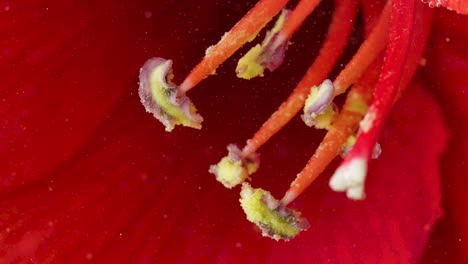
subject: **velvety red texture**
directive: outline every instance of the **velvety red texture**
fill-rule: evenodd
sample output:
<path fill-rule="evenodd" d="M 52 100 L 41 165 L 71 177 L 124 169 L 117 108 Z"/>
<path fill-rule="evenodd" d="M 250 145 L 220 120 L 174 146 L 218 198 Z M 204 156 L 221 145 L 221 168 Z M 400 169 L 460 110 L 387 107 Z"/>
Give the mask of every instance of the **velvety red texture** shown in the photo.
<path fill-rule="evenodd" d="M 464 262 L 468 261 L 468 204 L 466 203 L 468 196 L 464 187 L 468 185 L 468 169 L 467 165 L 468 155 L 468 142 L 466 135 L 468 120 L 468 52 L 466 48 L 468 41 L 468 16 L 461 16 L 440 8 L 436 14 L 434 27 L 426 53 L 427 65 L 421 73 L 428 88 L 434 95 L 437 102 L 440 106 L 450 135 L 447 148 L 442 157 L 442 176 L 444 187 L 445 201 L 444 205 L 446 214 L 443 220 L 437 227 L 427 249 L 428 255 L 434 254 L 433 259 L 445 263 L 463 262 L 453 256 L 464 257 Z"/>
<path fill-rule="evenodd" d="M 380 141 L 383 151 L 380 159 L 372 162 L 366 188 L 368 196 L 364 202 L 349 201 L 343 194 L 332 192 L 327 185 L 335 164 L 292 205 L 302 211 L 312 224 L 311 228 L 290 242 L 276 242 L 264 237 L 246 220 L 238 202 L 238 190 L 224 189 L 207 170 L 224 154 L 227 143 L 243 144 L 291 91 L 317 52 L 329 18 L 330 6 L 325 2 L 294 38 L 285 63 L 275 74 L 249 82 L 235 79 L 233 59 L 218 70 L 218 74 L 203 82 L 189 94 L 205 119 L 203 131 L 178 127 L 173 133 L 166 133 L 161 125 L 140 104 L 137 93 L 138 70 L 147 58 L 157 56 L 175 59 L 176 80 L 182 78 L 204 53 L 204 49 L 215 42 L 252 6 L 254 2 L 229 4 L 216 1 L 158 1 L 51 1 L 3 2 L 0 17 L 0 65 L 2 81 L 0 116 L 0 263 L 222 263 L 276 263 L 313 261 L 317 263 L 406 263 L 420 260 L 436 218 L 443 216 L 441 174 L 446 188 L 459 188 L 460 171 L 450 163 L 463 157 L 463 150 L 454 142 L 461 131 L 455 113 L 467 118 L 459 82 L 451 83 L 449 76 L 458 69 L 455 63 L 452 68 L 438 67 L 447 54 L 459 54 L 466 51 L 438 43 L 443 27 L 437 24 L 427 68 L 442 88 L 434 89 L 421 72 L 394 109 Z M 305 127 L 298 117 L 261 149 L 262 165 L 252 182 L 254 186 L 267 188 L 279 197 L 313 152 L 324 133 Z M 459 224 L 463 223 L 459 197 L 445 191 L 445 204 Z M 440 160 L 448 135 L 450 144 L 440 168 Z M 452 14 L 442 13 L 439 19 L 459 19 Z M 439 74 L 442 69 L 448 71 L 444 77 Z"/>

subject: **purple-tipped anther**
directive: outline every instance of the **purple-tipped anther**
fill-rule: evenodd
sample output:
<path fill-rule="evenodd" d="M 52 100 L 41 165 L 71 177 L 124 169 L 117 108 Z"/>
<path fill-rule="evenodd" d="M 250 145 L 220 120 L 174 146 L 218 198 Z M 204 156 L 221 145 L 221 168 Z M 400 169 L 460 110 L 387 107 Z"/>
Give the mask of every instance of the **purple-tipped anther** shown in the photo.
<path fill-rule="evenodd" d="M 286 50 L 288 45 L 288 37 L 281 33 L 281 30 L 284 24 L 291 12 L 291 10 L 283 9 L 273 28 L 269 31 L 267 33 L 262 43 L 253 47 L 240 59 L 236 68 L 236 73 L 239 78 L 250 79 L 259 76 L 263 76 L 265 68 L 271 71 L 275 70 L 280 66 L 284 59 Z"/>
<path fill-rule="evenodd" d="M 139 81 L 139 94 L 141 101 L 147 112 L 151 113 L 165 126 L 165 130 L 169 132 L 178 124 L 198 129 L 201 129 L 201 123 L 203 119 L 196 111 L 196 109 L 187 96 L 180 94 L 178 87 L 171 82 L 172 72 L 172 61 L 157 57 L 147 60 L 140 70 Z"/>
<path fill-rule="evenodd" d="M 258 58 L 258 62 L 266 68 L 272 71 L 276 70 L 283 62 L 288 44 L 286 40 L 279 40 L 279 34 L 275 33 L 271 39 L 271 41 L 265 46 L 264 50 Z"/>
<path fill-rule="evenodd" d="M 309 228 L 310 224 L 306 219 L 301 217 L 301 213 L 286 207 L 273 197 L 270 192 L 259 188 L 252 188 L 248 183 L 244 183 L 242 186 L 240 202 L 243 209 L 246 214 L 248 220 L 256 224 L 262 231 L 263 236 L 266 236 L 276 240 L 282 239 L 287 241 L 293 238 L 303 231 Z"/>
<path fill-rule="evenodd" d="M 309 126 L 314 126 L 316 123 L 316 117 L 323 112 L 329 107 L 333 100 L 334 96 L 334 87 L 332 82 L 328 79 L 324 81 L 320 86 L 313 86 L 307 99 L 305 103 L 304 109 L 304 113 L 302 116 L 303 121 Z"/>
<path fill-rule="evenodd" d="M 230 189 L 244 182 L 249 176 L 257 171 L 260 162 L 258 154 L 254 153 L 244 156 L 239 148 L 235 144 L 231 144 L 227 146 L 228 151 L 228 155 L 220 160 L 221 161 L 214 165 L 210 166 L 209 172 L 215 175 L 217 180 L 222 183 L 225 187 Z"/>

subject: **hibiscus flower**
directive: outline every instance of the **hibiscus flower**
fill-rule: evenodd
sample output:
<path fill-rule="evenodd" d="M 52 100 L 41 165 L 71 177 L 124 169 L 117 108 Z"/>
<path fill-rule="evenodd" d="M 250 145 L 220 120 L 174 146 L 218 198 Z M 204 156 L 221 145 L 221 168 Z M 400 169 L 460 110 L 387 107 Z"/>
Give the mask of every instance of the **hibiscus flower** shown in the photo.
<path fill-rule="evenodd" d="M 466 142 L 463 131 L 467 120 L 466 101 L 467 41 L 467 18 L 452 11 L 434 9 L 433 24 L 422 67 L 391 112 L 379 141 L 383 150 L 379 159 L 370 162 L 365 201 L 350 201 L 345 195 L 331 191 L 327 182 L 341 159 L 336 159 L 323 174 L 290 205 L 301 210 L 312 226 L 288 242 L 278 242 L 262 237 L 260 231 L 247 221 L 239 203 L 239 189 L 227 190 L 208 171 L 208 167 L 224 155 L 225 146 L 230 143 L 243 144 L 292 91 L 316 56 L 324 40 L 334 7 L 332 3 L 323 2 L 290 40 L 295 43 L 288 48 L 283 64 L 273 73 L 265 72 L 263 77 L 248 81 L 238 80 L 232 72 L 236 63 L 230 59 L 211 77 L 188 93 L 204 118 L 202 130 L 177 128 L 169 134 L 151 115 L 144 112 L 138 94 L 138 70 L 147 59 L 154 56 L 173 58 L 176 84 L 195 65 L 208 46 L 214 43 L 254 5 L 255 1 L 232 3 L 213 1 L 112 1 L 5 1 L 0 4 L 2 27 L 0 63 L 3 85 L 0 94 L 2 119 L 0 129 L 0 263 L 228 263 L 303 262 L 307 261 L 341 263 L 410 262 L 435 260 L 461 262 L 461 250 L 465 242 L 467 212 L 463 194 Z M 298 116 L 260 149 L 262 165 L 252 178 L 252 184 L 267 189 L 275 196 L 282 195 L 321 141 L 324 133 L 307 127 Z M 349 42 L 330 77 L 335 77 L 356 51 L 366 33 L 362 14 Z M 446 5 L 466 14 L 462 6 Z M 380 7 L 365 12 L 379 14 Z"/>

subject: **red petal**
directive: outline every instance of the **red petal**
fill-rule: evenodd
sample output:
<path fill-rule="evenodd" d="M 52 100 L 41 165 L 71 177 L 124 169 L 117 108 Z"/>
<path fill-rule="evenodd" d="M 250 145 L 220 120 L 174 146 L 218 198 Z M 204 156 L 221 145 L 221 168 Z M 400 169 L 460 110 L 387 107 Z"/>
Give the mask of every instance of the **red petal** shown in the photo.
<path fill-rule="evenodd" d="M 468 148 L 468 141 L 466 135 L 468 120 L 468 70 L 468 23 L 468 16 L 461 16 L 449 11 L 439 10 L 434 18 L 439 22 L 434 24 L 434 29 L 431 39 L 431 44 L 427 51 L 427 66 L 425 72 L 427 87 L 430 87 L 437 97 L 437 101 L 441 106 L 451 136 L 448 144 L 448 148 L 442 159 L 442 173 L 444 182 L 445 196 L 446 217 L 440 228 L 440 232 L 436 233 L 430 245 L 434 247 L 439 245 L 440 253 L 434 257 L 442 262 L 453 263 L 450 257 L 463 253 L 466 261 L 468 258 L 468 214 L 467 193 L 465 188 L 468 184 L 467 172 Z M 428 249 L 429 253 L 436 249 Z"/>
<path fill-rule="evenodd" d="M 148 2 L 54 2 L 49 7 L 32 1 L 23 5 L 11 3 L 1 29 L 6 37 L 0 44 L 4 52 L 0 64 L 5 90 L 0 91 L 2 120 L 0 157 L 1 163 L 0 202 L 0 258 L 6 262 L 24 261 L 37 262 L 52 260 L 58 263 L 81 263 L 85 260 L 93 260 L 97 263 L 199 263 L 224 262 L 275 263 L 295 261 L 342 262 L 352 259 L 358 262 L 385 260 L 407 263 L 420 257 L 429 230 L 440 211 L 438 159 L 445 137 L 441 116 L 431 96 L 418 85 L 407 92 L 394 111 L 381 142 L 385 153 L 373 165 L 367 188 L 369 198 L 361 203 L 352 202 L 329 190 L 324 176 L 296 204 L 315 225 L 290 243 L 277 243 L 261 237 L 246 220 L 238 204 L 238 193 L 225 190 L 207 172 L 208 166 L 224 154 L 224 146 L 230 142 L 241 142 L 252 133 L 288 93 L 313 56 L 302 48 L 292 49 L 290 61 L 298 60 L 302 62 L 271 77 L 245 84 L 222 72 L 193 93 L 193 99 L 207 119 L 204 131 L 182 130 L 169 134 L 141 107 L 136 93 L 138 69 L 147 57 L 156 55 L 178 58 L 176 73 L 184 68 L 180 63 L 197 61 L 206 46 L 217 40 L 249 7 L 234 10 L 227 4 L 220 7 L 222 12 L 213 14 L 203 8 L 192 11 L 198 4 L 191 0 L 184 5 Z M 264 164 L 253 182 L 280 194 L 311 154 L 319 139 L 297 119 L 262 150 Z M 297 39 L 315 43 L 317 34 L 305 32 Z M 228 25 L 212 32 L 208 17 Z M 170 17 L 178 11 L 185 15 L 184 20 Z M 198 31 L 187 32 L 187 22 L 191 22 Z M 184 41 L 177 36 L 188 36 L 199 41 Z"/>
<path fill-rule="evenodd" d="M 130 1 L 116 5 L 103 2 L 83 1 L 77 3 L 56 1 L 39 4 L 35 1 L 6 3 L 1 28 L 3 37 L 0 43 L 1 56 L 0 69 L 3 73 L 2 84 L 0 113 L 2 117 L 1 130 L 0 166 L 5 174 L 0 184 L 0 192 L 9 191 L 40 178 L 54 170 L 58 166 L 72 157 L 79 150 L 100 123 L 104 120 L 121 96 L 133 93 L 139 66 L 155 53 L 154 48 L 150 54 L 148 48 L 157 46 L 160 56 L 172 54 L 182 55 L 178 50 L 187 50 L 191 43 L 170 40 L 172 35 L 185 30 L 186 25 L 180 20 L 173 21 L 171 27 L 160 26 L 171 17 L 167 11 L 171 8 L 171 4 L 156 8 L 150 3 Z M 196 15 L 205 16 L 202 11 Z M 147 18 L 152 11 L 152 16 Z"/>

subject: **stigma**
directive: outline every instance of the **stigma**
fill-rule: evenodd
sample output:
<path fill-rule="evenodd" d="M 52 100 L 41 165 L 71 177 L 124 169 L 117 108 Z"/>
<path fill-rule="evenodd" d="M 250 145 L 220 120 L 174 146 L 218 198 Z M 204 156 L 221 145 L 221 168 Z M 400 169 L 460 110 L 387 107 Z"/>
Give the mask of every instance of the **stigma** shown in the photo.
<path fill-rule="evenodd" d="M 298 212 L 287 207 L 314 182 L 337 156 L 341 156 L 343 161 L 329 181 L 329 185 L 332 190 L 346 193 L 351 200 L 361 200 L 365 198 L 365 181 L 368 175 L 368 164 L 372 158 L 378 158 L 382 150 L 377 142 L 391 108 L 412 78 L 418 67 L 428 36 L 431 14 L 424 5 L 414 0 L 389 0 L 382 6 L 379 15 L 366 14 L 366 7 L 369 1 L 335 0 L 332 18 L 325 40 L 317 56 L 291 94 L 242 147 L 232 144 L 228 146 L 228 154 L 208 169 L 219 182 L 229 189 L 241 186 L 240 201 L 248 220 L 257 225 L 265 236 L 278 240 L 290 240 L 308 227 L 308 223 Z M 246 15 L 221 37 L 220 41 L 207 49 L 205 55 L 179 85 L 172 83 L 171 61 L 159 58 L 150 59 L 143 67 L 140 73 L 140 98 L 147 111 L 152 113 L 170 132 L 177 124 L 201 130 L 203 119 L 186 94 L 212 73 L 246 43 L 257 39 L 259 33 L 271 20 L 275 20 L 271 29 L 267 31 L 265 38 L 251 48 L 239 61 L 235 70 L 237 77 L 245 79 L 261 77 L 279 68 L 288 52 L 291 36 L 300 29 L 303 22 L 319 4 L 320 0 L 302 0 L 292 9 L 287 9 L 288 0 L 260 0 Z M 302 111 L 301 117 L 306 126 L 327 131 L 324 138 L 303 169 L 291 183 L 280 200 L 276 200 L 268 191 L 252 187 L 247 183 L 260 168 L 259 149 L 294 117 Z M 329 79 L 329 75 L 349 41 L 359 11 L 364 15 L 365 37 L 359 48 L 335 79 Z M 335 98 L 345 93 L 345 103 L 337 104 Z"/>

